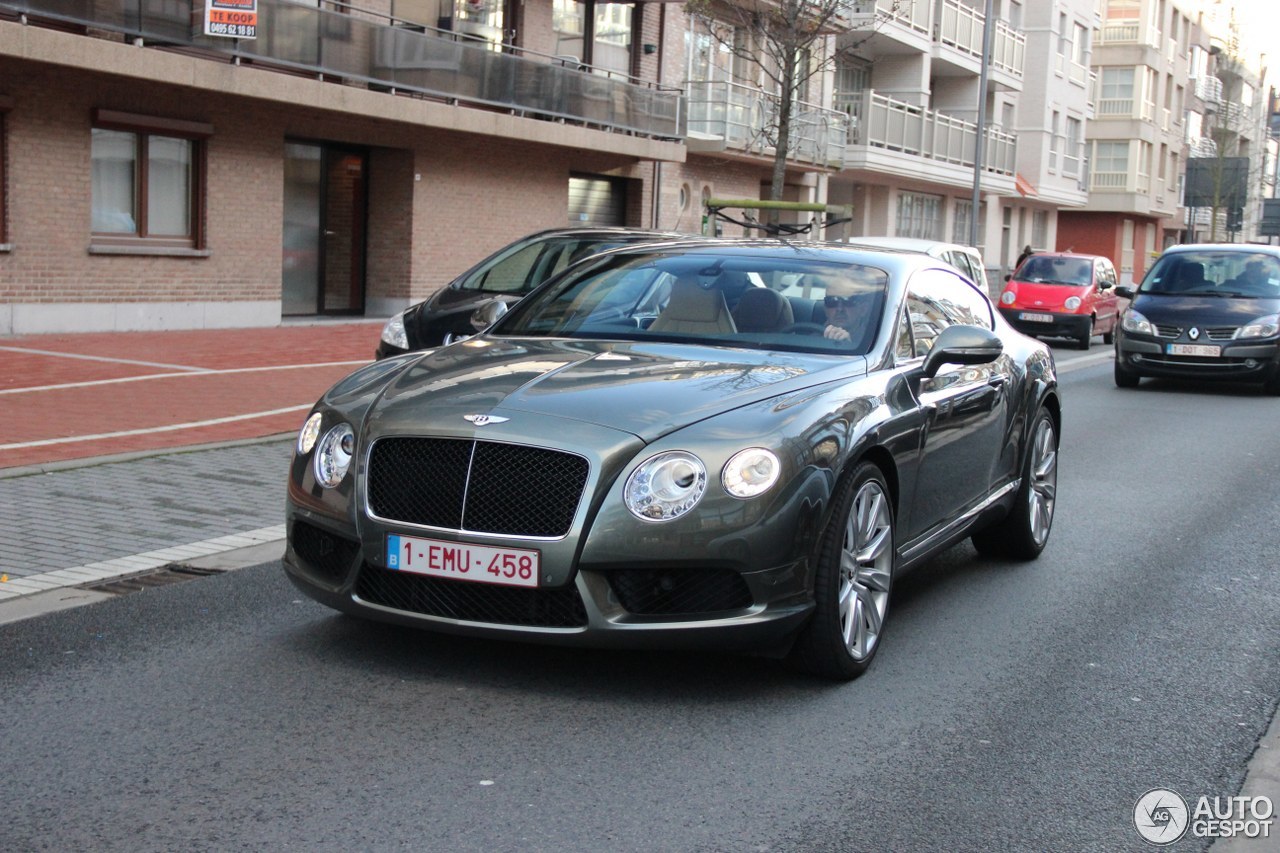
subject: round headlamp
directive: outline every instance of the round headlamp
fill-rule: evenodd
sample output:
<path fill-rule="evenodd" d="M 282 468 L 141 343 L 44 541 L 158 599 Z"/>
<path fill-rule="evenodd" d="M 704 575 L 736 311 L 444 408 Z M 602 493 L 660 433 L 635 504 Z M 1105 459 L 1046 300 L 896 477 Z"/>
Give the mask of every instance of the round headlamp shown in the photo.
<path fill-rule="evenodd" d="M 734 497 L 743 499 L 755 497 L 767 491 L 777 480 L 780 474 L 781 467 L 777 456 L 769 450 L 757 447 L 740 451 L 729 460 L 722 472 L 722 483 L 725 490 Z"/>
<path fill-rule="evenodd" d="M 669 451 L 651 457 L 640 464 L 629 476 L 624 488 L 624 501 L 629 511 L 642 520 L 660 522 L 670 521 L 683 515 L 697 505 L 706 490 L 707 478 L 705 466 L 699 458 L 685 451 Z"/>
<path fill-rule="evenodd" d="M 331 488 L 338 485 L 346 475 L 354 454 L 355 444 L 354 431 L 349 424 L 343 423 L 330 429 L 320 440 L 317 446 L 314 465 L 315 478 L 322 486 Z"/>
<path fill-rule="evenodd" d="M 1064 306 L 1067 311 L 1074 311 L 1078 310 L 1082 303 L 1082 300 L 1077 296 L 1072 296 L 1065 299 Z"/>
<path fill-rule="evenodd" d="M 315 412 L 305 422 L 299 434 L 296 447 L 298 455 L 305 455 L 313 449 L 319 436 L 323 415 L 319 412 Z"/>

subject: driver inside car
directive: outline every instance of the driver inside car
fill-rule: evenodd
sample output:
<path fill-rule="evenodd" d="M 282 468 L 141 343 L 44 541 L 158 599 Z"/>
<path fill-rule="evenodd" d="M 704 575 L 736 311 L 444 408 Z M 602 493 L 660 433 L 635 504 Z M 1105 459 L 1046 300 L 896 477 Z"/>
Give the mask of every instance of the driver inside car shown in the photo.
<path fill-rule="evenodd" d="M 861 306 L 861 297 L 856 283 L 848 278 L 833 276 L 823 276 L 826 285 L 823 303 L 826 316 L 826 324 L 823 334 L 826 339 L 841 341 L 859 341 L 868 318 L 864 311 L 858 310 Z"/>

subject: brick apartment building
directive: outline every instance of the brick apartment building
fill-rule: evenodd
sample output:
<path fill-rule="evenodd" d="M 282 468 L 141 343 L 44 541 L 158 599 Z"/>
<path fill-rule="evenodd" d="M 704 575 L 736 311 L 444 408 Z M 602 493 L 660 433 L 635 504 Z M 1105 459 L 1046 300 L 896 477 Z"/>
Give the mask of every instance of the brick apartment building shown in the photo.
<path fill-rule="evenodd" d="M 255 39 L 204 35 L 205 3 L 192 0 L 0 0 L 0 335 L 61 331 L 273 325 L 288 317 L 333 314 L 384 316 L 425 297 L 491 250 L 536 229 L 586 223 L 742 234 L 735 224 L 705 224 L 706 200 L 766 198 L 774 152 L 760 126 L 777 102 L 758 66 L 736 60 L 683 2 L 564 0 L 363 0 L 356 7 L 327 0 L 258 0 Z M 1099 21 L 1092 0 L 994 0 L 992 62 L 983 74 L 984 0 L 851 0 L 811 62 L 853 48 L 811 80 L 801 99 L 785 179 L 787 200 L 842 206 L 853 218 L 813 236 L 899 235 L 968 242 L 975 144 L 984 136 L 977 239 L 994 283 L 1026 243 L 1049 249 L 1060 243 L 1059 211 L 1084 206 L 1084 124 L 1093 116 L 1089 50 Z M 726 3 L 710 13 L 731 22 L 738 4 Z M 749 43 L 749 35 L 729 30 L 731 44 Z"/>

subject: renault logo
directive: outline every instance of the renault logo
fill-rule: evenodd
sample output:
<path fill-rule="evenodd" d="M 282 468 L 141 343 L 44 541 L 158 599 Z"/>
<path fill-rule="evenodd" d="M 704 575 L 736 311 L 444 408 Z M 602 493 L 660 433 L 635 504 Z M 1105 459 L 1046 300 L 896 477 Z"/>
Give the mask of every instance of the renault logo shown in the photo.
<path fill-rule="evenodd" d="M 1191 327 L 1188 333 L 1188 337 L 1192 340 L 1197 340 L 1200 335 L 1200 330 L 1195 327 Z"/>
<path fill-rule="evenodd" d="M 509 418 L 484 414 L 468 414 L 463 416 L 465 420 L 471 423 L 477 427 L 482 427 L 486 425 L 507 422 Z"/>

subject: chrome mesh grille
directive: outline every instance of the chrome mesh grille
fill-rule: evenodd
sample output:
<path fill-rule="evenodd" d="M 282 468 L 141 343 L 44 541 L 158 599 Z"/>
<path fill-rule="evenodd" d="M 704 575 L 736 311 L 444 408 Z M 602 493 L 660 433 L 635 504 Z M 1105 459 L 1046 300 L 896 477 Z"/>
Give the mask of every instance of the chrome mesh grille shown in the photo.
<path fill-rule="evenodd" d="M 464 439 L 397 437 L 378 440 L 371 450 L 368 478 L 368 504 L 374 515 L 387 520 L 447 529 L 515 536 L 560 537 L 568 533 L 580 502 L 589 471 L 588 460 L 574 454 L 522 445 Z"/>
<path fill-rule="evenodd" d="M 355 592 L 364 601 L 407 612 L 480 623 L 553 628 L 577 628 L 587 626 L 587 614 L 581 597 L 573 583 L 561 588 L 518 588 L 441 579 L 381 568 L 365 563 L 356 579 Z"/>

